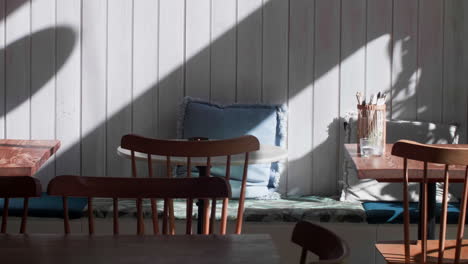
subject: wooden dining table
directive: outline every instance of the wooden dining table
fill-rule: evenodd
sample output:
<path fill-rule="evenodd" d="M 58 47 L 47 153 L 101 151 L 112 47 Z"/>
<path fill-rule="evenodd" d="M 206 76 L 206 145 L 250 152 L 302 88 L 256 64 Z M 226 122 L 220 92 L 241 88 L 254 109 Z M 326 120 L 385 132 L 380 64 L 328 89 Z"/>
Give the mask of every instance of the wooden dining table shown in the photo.
<path fill-rule="evenodd" d="M 48 159 L 54 154 L 55 154 L 60 147 L 60 141 L 56 140 L 21 140 L 7 139 L 5 140 L 0 140 L 0 176 L 33 176 Z"/>
<path fill-rule="evenodd" d="M 353 162 L 357 170 L 359 179 L 373 179 L 379 182 L 403 182 L 403 158 L 391 155 L 393 144 L 387 144 L 384 152 L 382 156 L 377 156 L 363 157 L 358 153 L 357 144 L 345 144 L 345 153 Z M 437 164 L 429 163 L 428 169 L 428 239 L 435 239 L 435 221 L 436 199 L 436 183 L 444 181 L 444 173 L 445 165 L 441 164 Z M 424 173 L 424 163 L 419 161 L 408 160 L 408 171 L 409 181 L 422 183 Z M 466 166 L 450 166 L 450 182 L 464 182 Z M 468 144 L 438 144 L 435 146 L 448 146 L 454 148 L 468 148 Z M 422 191 L 420 191 L 420 201 L 421 199 Z M 420 230 L 417 235 L 420 237 Z M 423 184 L 420 184 L 421 189 Z"/>
<path fill-rule="evenodd" d="M 18 235 L 0 234 L 0 253 L 2 263 L 15 264 L 65 264 L 85 263 L 90 264 L 153 264 L 198 263 L 213 264 L 217 263 L 230 264 L 247 264 L 251 263 L 262 264 L 272 264 L 279 263 L 279 256 L 270 236 L 265 234 L 233 235 L 181 235 L 169 236 L 105 235 L 45 235 L 40 234 L 24 235 Z"/>

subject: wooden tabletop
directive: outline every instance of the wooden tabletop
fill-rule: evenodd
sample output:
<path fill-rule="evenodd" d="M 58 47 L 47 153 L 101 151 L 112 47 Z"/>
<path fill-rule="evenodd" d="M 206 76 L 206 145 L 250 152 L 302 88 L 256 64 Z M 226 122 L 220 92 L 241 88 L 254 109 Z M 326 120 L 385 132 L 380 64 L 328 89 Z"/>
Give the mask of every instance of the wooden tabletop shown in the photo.
<path fill-rule="evenodd" d="M 249 156 L 249 164 L 262 164 L 275 162 L 285 160 L 288 154 L 286 149 L 276 146 L 260 144 L 260 150 L 252 152 Z M 242 165 L 245 160 L 245 155 L 244 154 L 240 155 L 233 155 L 231 159 L 231 165 Z M 216 165 L 225 165 L 227 160 L 225 156 L 221 157 L 213 157 L 211 160 L 211 164 Z M 119 146 L 117 150 L 118 155 L 127 158 L 131 159 L 131 155 L 130 150 L 124 149 Z M 171 157 L 171 163 L 178 165 L 185 165 L 187 161 L 187 158 L 177 157 Z M 192 158 L 191 163 L 193 166 L 206 165 L 206 158 Z M 152 155 L 152 161 L 157 163 L 166 162 L 166 157 L 164 156 Z M 139 152 L 135 152 L 135 156 L 137 160 L 147 160 L 147 155 Z"/>
<path fill-rule="evenodd" d="M 125 263 L 140 264 L 156 263 L 160 264 L 179 263 L 204 263 L 208 264 L 217 263 L 231 264 L 236 263 L 264 263 L 272 264 L 279 263 L 279 257 L 269 235 L 258 234 L 254 235 L 228 235 L 224 236 L 216 235 L 202 235 L 150 236 L 122 235 L 118 236 L 106 235 L 107 236 L 69 235 L 10 235 L 0 234 L 0 248 L 2 263 L 17 264 L 28 264 L 32 263 L 37 264 L 65 264 L 83 263 L 92 264 L 96 263 L 103 264 L 121 264 Z"/>
<path fill-rule="evenodd" d="M 60 141 L 56 140 L 15 140 L 9 139 L 7 140 L 0 140 L 0 176 L 33 176 L 39 169 L 60 147 Z"/>
<path fill-rule="evenodd" d="M 358 172 L 358 179 L 374 179 L 380 182 L 401 182 L 403 179 L 403 160 L 402 158 L 391 155 L 391 150 L 394 144 L 387 144 L 384 155 L 377 157 L 362 157 L 357 151 L 357 144 L 345 144 L 345 153 L 353 162 Z M 408 160 L 409 180 L 415 182 L 420 182 L 423 177 L 423 162 Z M 430 182 L 443 181 L 444 165 L 438 164 L 429 164 L 428 169 L 428 178 Z M 450 166 L 450 182 L 463 182 L 465 170 L 465 166 Z M 436 145 L 439 146 L 449 146 L 455 148 L 468 148 L 468 145 L 458 144 L 453 144 L 449 145 Z"/>

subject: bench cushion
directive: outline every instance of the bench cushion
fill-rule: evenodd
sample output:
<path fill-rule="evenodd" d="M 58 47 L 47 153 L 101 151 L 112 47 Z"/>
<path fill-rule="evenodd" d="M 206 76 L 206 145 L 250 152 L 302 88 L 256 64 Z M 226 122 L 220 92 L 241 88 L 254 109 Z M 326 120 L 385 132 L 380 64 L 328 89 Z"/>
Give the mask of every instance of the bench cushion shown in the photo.
<path fill-rule="evenodd" d="M 63 208 L 62 197 L 48 196 L 47 193 L 42 193 L 41 197 L 34 198 L 30 198 L 29 202 L 28 211 L 28 216 L 33 217 L 63 218 Z M 74 219 L 79 218 L 83 216 L 83 211 L 87 204 L 87 198 L 68 198 L 69 216 L 70 219 Z M 23 215 L 23 206 L 24 198 L 12 198 L 9 202 L 9 207 L 8 214 L 11 216 L 19 216 L 19 217 Z M 0 212 L 3 213 L 4 203 L 4 199 L 0 199 Z"/>
<path fill-rule="evenodd" d="M 265 200 L 247 199 L 245 203 L 244 220 L 254 222 L 295 222 L 303 220 L 326 222 L 349 222 L 356 223 L 365 222 L 365 211 L 360 203 L 341 202 L 331 198 L 314 196 L 302 197 L 272 200 Z M 113 213 L 112 199 L 94 198 L 93 203 L 96 217 L 103 218 L 112 217 Z M 119 199 L 119 215 L 122 217 L 136 217 L 136 211 L 135 200 L 123 199 Z M 174 206 L 175 218 L 181 220 L 186 219 L 186 204 L 185 200 L 174 200 Z M 228 220 L 235 220 L 237 216 L 238 200 L 230 200 L 228 208 Z M 151 208 L 149 200 L 145 199 L 143 202 L 144 217 L 151 218 Z M 220 200 L 217 204 L 217 210 L 216 217 L 220 220 L 222 204 Z M 163 206 L 162 201 L 158 201 L 158 210 L 161 215 Z M 197 217 L 197 208 L 194 204 L 193 217 Z"/>
<path fill-rule="evenodd" d="M 403 224 L 403 202 L 365 202 L 363 204 L 367 217 L 367 222 L 370 224 L 383 224 L 387 223 L 394 224 Z M 459 208 L 459 203 L 449 203 L 448 207 L 448 211 L 447 222 L 450 224 L 458 224 Z M 410 222 L 415 224 L 418 223 L 419 216 L 419 212 L 418 203 L 414 202 L 409 203 L 410 213 Z M 438 222 L 441 210 L 441 204 L 437 202 L 436 209 L 436 221 Z"/>

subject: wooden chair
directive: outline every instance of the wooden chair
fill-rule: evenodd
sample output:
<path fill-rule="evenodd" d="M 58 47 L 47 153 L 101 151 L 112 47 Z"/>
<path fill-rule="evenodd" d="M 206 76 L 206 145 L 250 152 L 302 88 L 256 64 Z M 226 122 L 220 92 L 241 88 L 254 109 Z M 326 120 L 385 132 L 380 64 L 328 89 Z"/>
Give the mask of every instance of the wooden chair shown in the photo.
<path fill-rule="evenodd" d="M 377 244 L 377 248 L 388 263 L 460 263 L 462 255 L 465 263 L 468 258 L 468 248 L 463 246 L 467 245 L 468 241 L 463 239 L 466 213 L 468 190 L 467 179 L 468 181 L 468 149 L 461 148 L 441 147 L 421 144 L 410 141 L 403 140 L 397 142 L 392 149 L 392 155 L 398 156 L 404 159 L 403 183 L 404 205 L 404 242 L 395 242 L 381 243 Z M 427 168 L 429 163 L 441 164 L 445 165 L 444 174 L 444 183 L 442 207 L 440 222 L 439 240 L 427 240 L 428 204 L 428 193 L 427 189 L 428 177 L 428 172 Z M 421 234 L 421 240 L 414 241 L 410 241 L 409 228 L 410 223 L 409 216 L 408 181 L 408 160 L 420 161 L 424 163 L 424 168 L 422 198 Z M 466 166 L 464 182 L 464 190 L 460 208 L 460 212 L 456 240 L 446 240 L 447 222 L 448 192 L 449 184 L 449 172 L 450 166 Z"/>
<path fill-rule="evenodd" d="M 70 233 L 70 228 L 67 203 L 67 197 L 88 197 L 88 214 L 89 234 L 94 234 L 94 222 L 92 197 L 107 198 L 113 198 L 113 215 L 114 225 L 113 230 L 115 235 L 119 233 L 118 213 L 118 198 L 134 198 L 140 201 L 145 198 L 156 199 L 164 199 L 163 223 L 162 230 L 162 234 L 168 234 L 168 204 L 169 199 L 187 199 L 191 200 L 196 198 L 211 199 L 213 208 L 216 208 L 216 199 L 224 199 L 230 197 L 231 194 L 229 185 L 225 179 L 219 177 L 201 178 L 176 178 L 172 179 L 162 178 L 127 178 L 105 177 L 94 177 L 72 176 L 65 175 L 56 177 L 49 183 L 48 188 L 49 195 L 63 197 L 64 221 L 64 228 L 66 234 Z M 142 211 L 138 211 L 138 234 L 145 234 L 142 228 L 143 222 Z M 211 219 L 206 218 L 204 225 L 208 226 L 214 223 L 215 215 L 213 213 Z M 154 227 L 154 233 L 159 235 L 159 227 L 157 222 Z M 191 225 L 191 217 L 187 217 L 187 226 Z M 191 212 L 191 209 L 186 211 Z"/>
<path fill-rule="evenodd" d="M 327 229 L 306 221 L 301 221 L 295 225 L 292 236 L 292 241 L 302 247 L 302 251 L 300 260 L 300 264 L 306 264 L 307 252 L 310 251 L 319 257 L 319 261 L 312 262 L 310 263 L 325 264 L 325 263 L 334 264 L 343 263 L 349 255 L 349 249 L 347 245 L 339 236 Z"/>
<path fill-rule="evenodd" d="M 168 178 L 173 177 L 172 168 L 171 157 L 186 157 L 187 177 L 190 178 L 193 158 L 206 158 L 206 162 L 202 166 L 205 171 L 205 175 L 199 176 L 210 176 L 211 161 L 213 157 L 226 157 L 226 172 L 225 179 L 229 182 L 230 177 L 231 157 L 233 155 L 243 154 L 244 158 L 242 182 L 238 208 L 235 234 L 240 234 L 242 229 L 245 195 L 249 157 L 249 152 L 259 150 L 260 146 L 258 139 L 253 136 L 243 136 L 238 138 L 222 140 L 196 141 L 151 139 L 136 135 L 125 135 L 121 141 L 121 147 L 131 151 L 131 157 L 133 178 L 137 176 L 135 152 L 145 153 L 149 176 L 153 177 L 153 171 L 151 155 L 166 156 L 166 169 Z M 228 197 L 223 201 L 222 212 L 222 217 L 220 234 L 226 234 Z M 205 206 L 203 214 L 205 218 L 209 218 L 209 206 Z M 174 220 L 171 212 L 171 233 L 174 233 Z M 153 216 L 156 209 L 156 205 L 154 201 L 151 201 Z M 141 213 L 141 200 L 137 204 L 137 211 Z M 187 226 L 187 233 L 191 233 L 191 226 Z M 153 217 L 153 225 L 157 223 L 157 219 Z M 191 210 L 191 206 L 187 206 L 187 210 Z M 205 234 L 207 226 L 203 226 Z M 190 216 L 191 212 L 187 211 L 187 215 Z M 192 204 L 192 199 L 187 201 Z M 200 164 L 196 165 L 200 168 Z M 216 210 L 212 209 L 213 213 Z"/>
<path fill-rule="evenodd" d="M 9 205 L 9 198 L 24 198 L 23 209 L 23 213 L 20 228 L 20 233 L 25 233 L 28 213 L 28 205 L 30 197 L 41 197 L 41 185 L 39 181 L 35 178 L 28 176 L 5 176 L 0 178 L 0 197 L 4 199 L 3 213 L 0 233 L 6 233 Z"/>

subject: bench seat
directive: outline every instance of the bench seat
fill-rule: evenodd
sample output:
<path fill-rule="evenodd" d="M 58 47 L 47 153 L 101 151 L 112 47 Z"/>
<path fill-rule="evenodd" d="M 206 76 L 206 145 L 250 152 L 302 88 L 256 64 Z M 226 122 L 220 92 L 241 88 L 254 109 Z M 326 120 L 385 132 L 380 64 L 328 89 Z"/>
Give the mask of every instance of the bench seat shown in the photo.
<path fill-rule="evenodd" d="M 342 222 L 361 223 L 366 221 L 366 216 L 365 211 L 360 203 L 354 203 L 338 201 L 332 198 L 315 196 L 310 196 L 306 197 L 291 197 L 273 200 L 263 200 L 247 199 L 245 202 L 244 220 L 255 222 L 296 222 L 302 220 L 306 220 L 320 222 Z M 95 215 L 100 218 L 112 217 L 113 214 L 112 199 L 96 198 L 93 200 Z M 119 213 L 120 217 L 136 217 L 136 211 L 135 200 L 123 199 L 119 199 Z M 174 213 L 176 219 L 186 219 L 186 204 L 185 200 L 174 200 Z M 237 200 L 230 200 L 228 208 L 228 220 L 236 219 L 238 202 Z M 143 207 L 144 217 L 151 218 L 151 208 L 149 199 L 143 200 Z M 217 204 L 217 218 L 220 219 L 222 202 L 220 200 Z M 160 214 L 162 209 L 162 201 L 158 201 L 158 210 Z M 197 213 L 196 207 L 194 204 L 194 218 Z"/>

